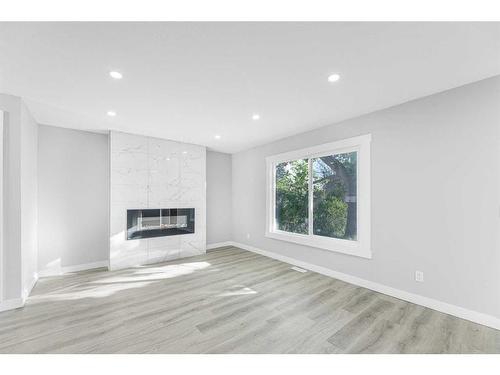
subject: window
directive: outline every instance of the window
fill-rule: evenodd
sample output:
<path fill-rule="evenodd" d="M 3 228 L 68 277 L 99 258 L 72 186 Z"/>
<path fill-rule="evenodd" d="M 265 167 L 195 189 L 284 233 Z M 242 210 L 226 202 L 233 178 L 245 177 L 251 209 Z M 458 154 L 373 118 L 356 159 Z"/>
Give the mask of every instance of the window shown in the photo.
<path fill-rule="evenodd" d="M 280 163 L 276 167 L 276 188 L 275 192 L 276 196 L 275 212 L 276 224 L 277 229 L 288 232 L 297 233 L 308 234 L 309 229 L 308 220 L 309 181 L 308 174 L 308 161 L 305 159 L 298 160 Z"/>
<path fill-rule="evenodd" d="M 277 239 L 368 258 L 371 258 L 370 243 L 370 134 L 274 156 L 267 158 L 268 189 L 267 200 L 268 215 L 267 220 L 266 236 Z"/>

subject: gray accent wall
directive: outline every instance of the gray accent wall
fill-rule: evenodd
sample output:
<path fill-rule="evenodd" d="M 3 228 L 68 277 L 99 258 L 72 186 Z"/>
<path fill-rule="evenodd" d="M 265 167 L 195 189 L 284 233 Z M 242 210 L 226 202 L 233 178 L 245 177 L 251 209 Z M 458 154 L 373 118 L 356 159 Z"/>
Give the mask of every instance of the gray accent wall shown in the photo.
<path fill-rule="evenodd" d="M 232 166 L 232 159 L 230 154 L 208 151 L 207 154 L 207 187 L 206 191 L 207 197 L 207 245 L 224 242 L 232 240 Z"/>
<path fill-rule="evenodd" d="M 405 291 L 494 316 L 500 317 L 500 242 L 499 238 L 500 166 L 500 76 L 492 78 L 287 138 L 232 155 L 233 239 L 237 242 Z M 266 217 L 266 156 L 368 133 L 372 133 L 371 154 L 372 249 L 374 258 L 366 259 L 264 237 Z M 415 282 L 415 270 L 424 271 L 424 283 Z"/>
<path fill-rule="evenodd" d="M 43 125 L 40 124 L 38 137 L 39 217 L 38 221 L 39 249 L 38 266 L 41 274 L 59 274 L 63 268 L 91 263 L 107 261 L 109 256 L 108 224 L 109 188 L 108 155 L 108 135 Z"/>

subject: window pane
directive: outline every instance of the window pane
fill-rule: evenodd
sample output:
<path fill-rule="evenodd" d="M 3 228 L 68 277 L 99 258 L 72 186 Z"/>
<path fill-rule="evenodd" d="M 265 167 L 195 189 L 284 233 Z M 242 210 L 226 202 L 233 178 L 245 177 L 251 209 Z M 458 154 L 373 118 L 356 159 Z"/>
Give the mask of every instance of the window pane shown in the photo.
<path fill-rule="evenodd" d="M 313 177 L 313 233 L 316 235 L 351 240 L 356 240 L 357 234 L 357 152 L 352 152 L 348 153 L 338 154 L 312 159 Z"/>
<path fill-rule="evenodd" d="M 276 228 L 283 231 L 298 233 L 303 234 L 308 234 L 308 159 L 302 159 L 289 162 L 280 163 L 276 167 L 276 207 L 275 205 Z"/>

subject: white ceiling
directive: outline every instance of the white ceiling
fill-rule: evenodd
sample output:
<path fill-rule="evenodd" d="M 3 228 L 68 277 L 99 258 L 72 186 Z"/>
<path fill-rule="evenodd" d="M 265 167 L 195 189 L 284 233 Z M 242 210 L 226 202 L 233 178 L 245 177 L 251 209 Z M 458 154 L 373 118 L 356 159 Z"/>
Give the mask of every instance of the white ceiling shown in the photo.
<path fill-rule="evenodd" d="M 277 139 L 489 77 L 500 74 L 500 23 L 0 23 L 0 92 L 23 96 L 38 123 L 95 131 L 113 129 L 205 145 L 218 151 L 235 152 Z M 108 76 L 110 70 L 122 71 L 124 78 L 117 82 Z M 334 72 L 341 74 L 341 80 L 333 84 L 327 82 L 328 75 Z M 108 109 L 118 112 L 114 119 L 105 115 Z M 253 112 L 261 115 L 259 122 L 251 119 Z M 220 140 L 213 139 L 216 134 L 222 135 Z"/>

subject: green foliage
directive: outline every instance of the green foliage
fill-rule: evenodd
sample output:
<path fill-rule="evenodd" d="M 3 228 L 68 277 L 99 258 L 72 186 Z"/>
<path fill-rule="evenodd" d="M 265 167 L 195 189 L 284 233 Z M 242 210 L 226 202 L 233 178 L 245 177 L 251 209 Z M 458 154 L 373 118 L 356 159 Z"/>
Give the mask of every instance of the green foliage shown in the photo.
<path fill-rule="evenodd" d="M 324 236 L 340 238 L 352 237 L 353 228 L 348 227 L 349 206 L 345 201 L 349 191 L 355 191 L 356 187 L 356 179 L 351 177 L 356 176 L 357 154 L 354 152 L 321 157 L 313 160 L 314 180 L 314 234 Z"/>
<path fill-rule="evenodd" d="M 278 229 L 285 231 L 304 234 L 308 233 L 308 165 L 307 160 L 299 160 L 291 162 L 282 163 L 277 166 L 276 175 L 276 216 L 278 225 Z"/>
<path fill-rule="evenodd" d="M 328 156 L 313 159 L 313 170 L 314 180 L 313 184 L 314 208 L 314 233 L 318 235 L 339 238 L 343 238 L 355 236 L 356 227 L 348 224 L 349 205 L 345 202 L 346 196 L 356 191 L 356 178 L 357 156 L 356 152 L 347 153 Z M 276 166 L 276 216 L 278 229 L 285 231 L 304 234 L 308 234 L 308 180 L 309 176 L 307 160 L 296 160 L 289 162 L 285 162 Z"/>
<path fill-rule="evenodd" d="M 315 234 L 338 238 L 344 238 L 347 225 L 347 219 L 348 205 L 343 200 L 331 193 L 326 194 L 323 190 L 317 193 L 319 196 L 314 211 L 314 230 Z"/>

